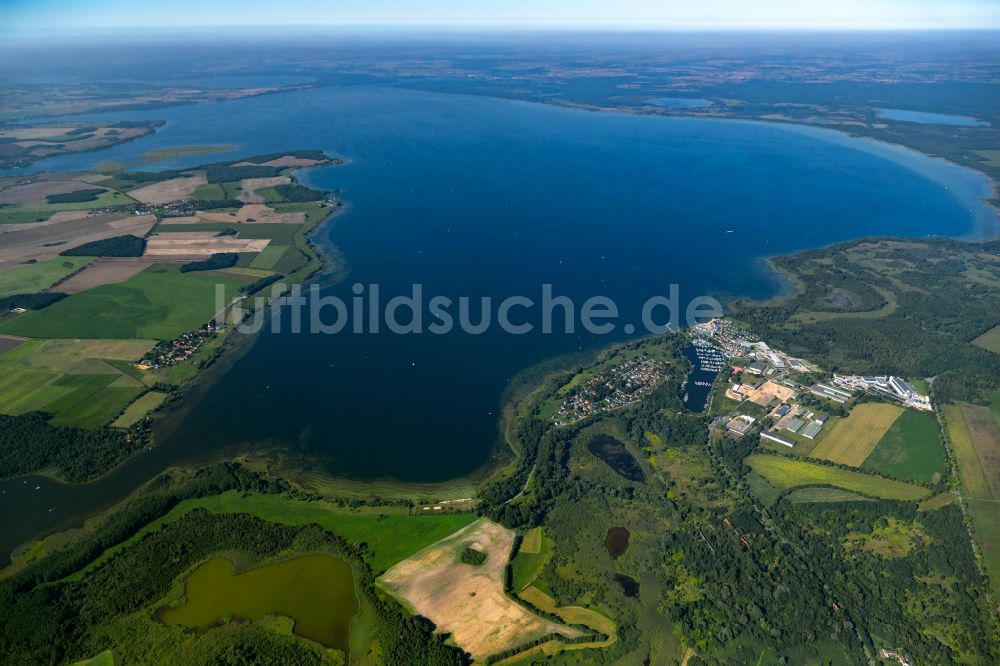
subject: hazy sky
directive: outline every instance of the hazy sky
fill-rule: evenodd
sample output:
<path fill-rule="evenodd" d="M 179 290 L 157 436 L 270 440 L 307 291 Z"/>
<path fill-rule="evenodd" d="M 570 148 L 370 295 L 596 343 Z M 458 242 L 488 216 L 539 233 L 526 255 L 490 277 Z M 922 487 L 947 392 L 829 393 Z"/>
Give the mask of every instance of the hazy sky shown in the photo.
<path fill-rule="evenodd" d="M 612 27 L 750 29 L 765 28 L 846 29 L 915 29 L 1000 28 L 1000 0 L 289 0 L 284 2 L 253 0 L 0 0 L 0 30 L 13 32 L 84 27 L 88 28 L 200 26 L 363 25 L 569 27 Z"/>

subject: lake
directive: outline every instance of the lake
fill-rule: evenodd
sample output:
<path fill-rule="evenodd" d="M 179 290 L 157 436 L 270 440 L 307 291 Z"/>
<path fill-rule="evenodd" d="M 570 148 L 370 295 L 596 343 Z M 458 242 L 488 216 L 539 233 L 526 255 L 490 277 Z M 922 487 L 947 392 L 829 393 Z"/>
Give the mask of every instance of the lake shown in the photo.
<path fill-rule="evenodd" d="M 996 233 L 996 216 L 981 202 L 990 193 L 984 176 L 907 150 L 826 130 L 753 122 L 598 113 L 508 100 L 376 87 L 326 88 L 212 104 L 116 113 L 115 119 L 163 118 L 168 123 L 154 135 L 103 151 L 41 160 L 33 170 L 85 169 L 103 161 L 129 162 L 154 149 L 202 144 L 237 146 L 231 153 L 174 159 L 154 166 L 165 169 L 289 149 L 318 148 L 347 159 L 346 165 L 308 171 L 304 181 L 318 188 L 338 189 L 348 208 L 315 236 L 321 247 L 338 246 L 348 263 L 349 279 L 339 284 L 320 278 L 320 297 L 337 296 L 350 303 L 352 284 L 379 284 L 383 303 L 421 283 L 425 295 L 500 299 L 520 294 L 539 301 L 543 283 L 577 305 L 595 294 L 613 298 L 624 322 L 638 322 L 643 303 L 677 283 L 682 303 L 698 295 L 770 297 L 783 286 L 763 261 L 769 256 L 873 234 L 980 236 Z M 401 335 L 389 333 L 314 335 L 289 333 L 285 311 L 283 333 L 263 332 L 220 379 L 160 421 L 153 450 L 140 454 L 98 482 L 72 487 L 37 477 L 0 483 L 0 512 L 5 528 L 0 547 L 8 549 L 42 531 L 70 526 L 118 500 L 170 464 L 238 453 L 253 444 L 304 449 L 322 472 L 357 479 L 391 478 L 414 482 L 440 482 L 474 473 L 492 460 L 497 447 L 501 396 L 514 374 L 545 359 L 598 347 L 626 337 L 621 324 L 609 335 L 574 333 L 510 335 L 493 326 L 481 334 Z M 532 316 L 538 309 L 516 311 L 516 320 Z"/>
<path fill-rule="evenodd" d="M 255 621 L 271 615 L 294 619 L 294 633 L 329 647 L 348 650 L 350 621 L 358 607 L 351 568 L 344 560 L 323 554 L 313 554 L 255 568 L 233 575 L 233 561 L 224 557 L 212 559 L 200 565 L 185 580 L 185 604 L 164 608 L 159 615 L 162 622 L 203 630 L 210 628 L 229 616 Z"/>

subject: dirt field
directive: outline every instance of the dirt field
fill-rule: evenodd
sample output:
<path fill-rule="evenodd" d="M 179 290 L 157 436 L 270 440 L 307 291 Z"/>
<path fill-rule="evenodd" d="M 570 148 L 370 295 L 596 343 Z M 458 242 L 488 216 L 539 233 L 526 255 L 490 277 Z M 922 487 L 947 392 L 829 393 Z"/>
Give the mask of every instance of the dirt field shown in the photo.
<path fill-rule="evenodd" d="M 147 204 L 163 204 L 189 197 L 197 187 L 207 183 L 204 174 L 199 173 L 191 176 L 175 178 L 147 185 L 128 192 L 128 196 Z"/>
<path fill-rule="evenodd" d="M 745 389 L 744 393 L 750 401 L 763 406 L 767 406 L 776 398 L 783 402 L 787 401 L 794 395 L 795 391 L 790 388 L 771 381 L 767 381 L 757 389 Z"/>
<path fill-rule="evenodd" d="M 521 645 L 549 634 L 557 633 L 570 637 L 580 636 L 578 630 L 538 617 L 509 597 L 504 591 L 505 570 L 510 557 L 515 536 L 514 532 L 486 519 L 481 519 L 390 568 L 379 580 L 385 589 L 403 600 L 418 613 L 432 620 L 439 630 L 451 633 L 456 643 L 478 660 Z M 488 558 L 480 567 L 459 562 L 459 555 L 466 546 L 488 553 Z"/>
<path fill-rule="evenodd" d="M 13 336 L 0 335 L 0 355 L 1 355 L 13 349 L 27 340 L 27 339 Z"/>
<path fill-rule="evenodd" d="M 149 257 L 192 255 L 210 255 L 215 253 L 232 252 L 259 252 L 268 245 L 271 239 L 242 239 L 231 236 L 218 236 L 211 232 L 195 232 L 189 233 L 180 232 L 156 235 L 149 239 L 144 256 Z"/>
<path fill-rule="evenodd" d="M 95 186 L 80 180 L 72 179 L 45 179 L 9 187 L 0 191 L 0 204 L 23 204 L 33 202 L 40 202 L 44 203 L 47 196 L 55 194 L 60 194 L 95 188 Z"/>
<path fill-rule="evenodd" d="M 290 183 L 290 178 L 286 176 L 277 176 L 269 178 L 250 178 L 241 180 L 241 193 L 238 198 L 242 202 L 252 204 L 260 204 L 264 203 L 263 198 L 255 192 L 261 189 Z"/>
<path fill-rule="evenodd" d="M 253 166 L 288 167 L 306 167 L 315 165 L 321 162 L 316 160 L 301 158 L 287 155 L 282 157 L 261 163 L 254 163 L 245 161 L 232 165 L 236 167 Z"/>
<path fill-rule="evenodd" d="M 202 222 L 243 223 L 276 223 L 301 224 L 305 222 L 305 213 L 300 212 L 294 213 L 279 213 L 268 206 L 260 204 L 248 204 L 243 206 L 235 213 L 220 213 L 198 212 L 193 222 Z M 171 219 L 171 223 L 177 223 L 178 220 Z"/>
<path fill-rule="evenodd" d="M 77 293 L 95 287 L 107 284 L 114 284 L 122 282 L 151 266 L 155 262 L 138 259 L 124 258 L 122 259 L 105 259 L 94 262 L 83 270 L 57 286 L 55 290 L 69 294 Z"/>
<path fill-rule="evenodd" d="M 877 403 L 865 403 L 855 407 L 847 418 L 838 421 L 829 434 L 813 449 L 809 456 L 855 467 L 860 467 L 895 421 L 903 412 L 903 408 L 894 405 Z"/>
<path fill-rule="evenodd" d="M 20 225 L 0 225 L 0 271 L 6 264 L 21 262 L 30 258 L 41 260 L 57 256 L 59 252 L 92 241 L 127 234 L 144 236 L 156 221 L 155 215 L 142 216 L 115 214 L 107 214 L 68 220 L 64 219 L 51 219 L 44 222 Z"/>

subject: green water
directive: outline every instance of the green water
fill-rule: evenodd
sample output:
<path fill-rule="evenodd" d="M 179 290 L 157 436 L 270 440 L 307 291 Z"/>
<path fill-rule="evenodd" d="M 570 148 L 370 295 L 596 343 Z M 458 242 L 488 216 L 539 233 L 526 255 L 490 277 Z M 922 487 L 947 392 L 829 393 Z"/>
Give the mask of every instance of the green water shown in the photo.
<path fill-rule="evenodd" d="M 345 561 L 329 555 L 315 554 L 264 566 L 233 575 L 233 561 L 224 557 L 212 559 L 199 566 L 186 580 L 186 603 L 179 607 L 165 609 L 161 616 L 163 622 L 204 630 L 230 615 L 254 621 L 269 615 L 281 615 L 294 619 L 294 633 L 330 647 L 347 650 L 350 621 L 358 606 L 354 591 L 354 581 L 350 567 Z"/>

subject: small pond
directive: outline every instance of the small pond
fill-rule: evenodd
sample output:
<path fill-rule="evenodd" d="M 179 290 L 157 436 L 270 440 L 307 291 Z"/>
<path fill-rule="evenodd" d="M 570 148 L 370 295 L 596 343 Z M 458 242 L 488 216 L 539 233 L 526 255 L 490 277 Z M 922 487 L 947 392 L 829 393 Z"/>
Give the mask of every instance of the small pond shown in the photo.
<path fill-rule="evenodd" d="M 644 473 L 638 462 L 629 452 L 623 442 L 611 436 L 601 434 L 591 439 L 587 446 L 588 451 L 599 458 L 625 479 L 638 482 L 645 479 Z"/>
<path fill-rule="evenodd" d="M 611 557 L 616 559 L 625 553 L 629 546 L 630 533 L 628 529 L 623 527 L 612 527 L 608 532 L 604 543 L 607 550 Z"/>

